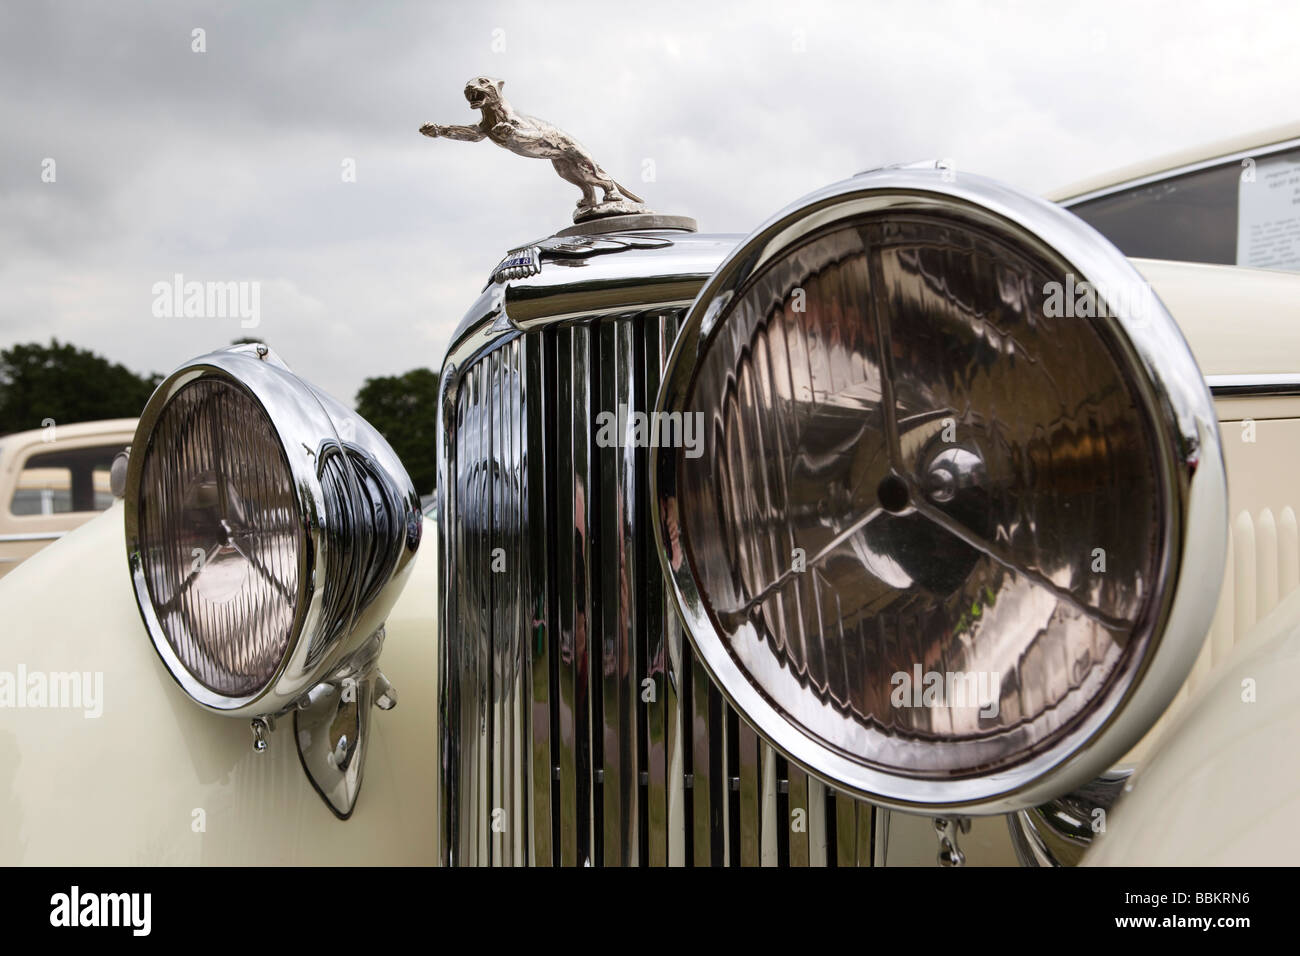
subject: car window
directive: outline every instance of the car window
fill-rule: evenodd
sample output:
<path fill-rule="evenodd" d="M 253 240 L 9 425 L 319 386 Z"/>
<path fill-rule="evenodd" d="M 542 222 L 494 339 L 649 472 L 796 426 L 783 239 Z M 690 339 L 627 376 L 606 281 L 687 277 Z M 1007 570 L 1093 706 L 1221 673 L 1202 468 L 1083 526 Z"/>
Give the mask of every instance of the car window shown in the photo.
<path fill-rule="evenodd" d="M 72 512 L 71 486 L 73 481 L 71 469 L 48 467 L 32 467 L 30 461 L 19 476 L 10 507 L 11 513 L 15 515 L 45 515 Z"/>
<path fill-rule="evenodd" d="M 113 459 L 125 447 L 122 443 L 35 453 L 27 458 L 19 474 L 9 506 L 10 513 L 16 516 L 48 515 L 65 513 L 103 511 L 113 503 L 110 487 L 110 472 Z"/>
<path fill-rule="evenodd" d="M 1239 265 L 1300 272 L 1300 149 L 1292 149 L 1224 163 L 1169 177 L 1066 205 L 1109 239 L 1128 256 L 1148 258 Z"/>

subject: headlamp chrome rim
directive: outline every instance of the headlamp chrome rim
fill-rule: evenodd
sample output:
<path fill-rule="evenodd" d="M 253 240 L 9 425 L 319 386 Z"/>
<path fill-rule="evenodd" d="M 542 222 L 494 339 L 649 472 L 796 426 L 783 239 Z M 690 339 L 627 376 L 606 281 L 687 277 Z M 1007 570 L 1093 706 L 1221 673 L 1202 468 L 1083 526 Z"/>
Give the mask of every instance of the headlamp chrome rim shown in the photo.
<path fill-rule="evenodd" d="M 687 532 L 665 525 L 677 505 L 677 450 L 650 448 L 651 505 L 658 553 L 681 619 L 703 665 L 725 696 L 777 749 L 810 772 L 876 803 L 904 810 L 996 813 L 1034 805 L 1096 777 L 1133 745 L 1174 697 L 1192 664 L 1217 601 L 1218 590 L 1202 583 L 1222 580 L 1227 519 L 1224 472 L 1212 399 L 1178 327 L 1123 254 L 1075 216 L 1056 206 L 981 177 L 921 169 L 890 169 L 864 174 L 815 192 L 772 218 L 733 250 L 700 292 L 689 311 L 665 369 L 656 408 L 657 413 L 683 412 L 714 332 L 737 295 L 769 263 L 814 233 L 869 215 L 892 212 L 958 214 L 998 231 L 1104 289 L 1120 282 L 1149 294 L 1140 324 L 1121 316 L 1104 320 L 1112 337 L 1124 348 L 1149 420 L 1157 428 L 1158 472 L 1167 504 L 1159 587 L 1164 589 L 1158 619 L 1151 621 L 1148 651 L 1124 677 L 1123 686 L 1102 695 L 1114 703 L 1105 711 L 1095 706 L 1077 726 L 1040 755 L 988 775 L 928 780 L 875 769 L 831 749 L 786 718 L 751 681 L 728 652 L 702 598 L 689 560 L 680 550 L 674 565 L 671 536 Z"/>
<path fill-rule="evenodd" d="M 141 415 L 128 463 L 124 494 L 125 543 L 136 602 L 150 640 L 170 675 L 188 696 L 206 709 L 236 718 L 284 713 L 378 628 L 404 582 L 419 543 L 418 497 L 396 455 L 365 421 L 297 377 L 265 345 L 230 348 L 199 357 L 170 374 L 154 392 Z M 207 686 L 192 674 L 169 642 L 156 613 L 141 556 L 140 494 L 150 442 L 162 413 L 183 387 L 210 376 L 231 384 L 253 400 L 267 417 L 287 467 L 295 501 L 298 542 L 297 592 L 286 648 L 268 681 L 246 695 L 225 695 Z M 362 574 L 337 585 L 352 589 L 349 617 L 329 633 L 335 635 L 325 647 L 313 646 L 325 615 L 326 577 L 333 551 L 345 545 L 330 538 L 338 517 L 329 513 L 331 490 L 323 486 L 321 462 L 335 455 L 364 454 L 376 472 L 392 482 L 393 522 L 401 535 L 386 543 L 387 579 L 364 609 L 355 600 L 365 582 Z M 336 470 L 334 479 L 346 482 L 345 497 L 357 502 L 361 496 L 351 467 Z"/>

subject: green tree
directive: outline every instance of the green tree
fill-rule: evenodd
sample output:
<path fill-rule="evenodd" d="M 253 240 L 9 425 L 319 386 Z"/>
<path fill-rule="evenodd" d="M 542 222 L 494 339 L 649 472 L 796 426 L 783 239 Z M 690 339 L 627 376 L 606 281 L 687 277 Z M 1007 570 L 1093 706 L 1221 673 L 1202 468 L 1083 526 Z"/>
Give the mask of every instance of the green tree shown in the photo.
<path fill-rule="evenodd" d="M 383 376 L 366 379 L 356 397 L 356 411 L 379 431 L 391 445 L 406 468 L 419 494 L 430 494 L 436 486 L 436 429 L 439 379 L 437 373 L 427 368 L 418 368 L 397 376 Z"/>
<path fill-rule="evenodd" d="M 46 418 L 61 424 L 115 418 L 137 417 L 160 380 L 160 375 L 141 376 L 92 352 L 52 339 L 48 346 L 37 343 L 18 344 L 0 352 L 0 434 L 40 428 Z"/>

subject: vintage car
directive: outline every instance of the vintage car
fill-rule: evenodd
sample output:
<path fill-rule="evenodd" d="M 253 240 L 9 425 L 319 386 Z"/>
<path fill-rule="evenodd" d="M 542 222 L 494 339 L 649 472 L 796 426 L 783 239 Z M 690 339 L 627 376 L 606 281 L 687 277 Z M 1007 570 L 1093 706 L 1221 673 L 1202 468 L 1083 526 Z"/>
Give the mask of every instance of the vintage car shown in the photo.
<path fill-rule="evenodd" d="M 14 569 L 17 565 L 111 505 L 110 476 L 112 461 L 131 441 L 137 423 L 133 418 L 63 425 L 50 420 L 43 428 L 0 436 L 0 578 Z"/>
<path fill-rule="evenodd" d="M 491 142 L 552 164 L 583 192 L 572 226 L 509 248 L 453 337 L 442 367 L 436 521 L 426 517 L 400 463 L 379 434 L 260 345 L 238 345 L 182 364 L 143 409 L 113 507 L 0 581 L 0 861 L 11 863 L 439 863 L 455 865 L 850 865 L 1291 862 L 1290 812 L 1300 780 L 1288 747 L 1300 724 L 1300 555 L 1293 481 L 1300 444 L 1300 277 L 1293 274 L 1300 128 L 1160 162 L 1045 200 L 941 162 L 866 171 L 799 200 L 744 236 L 699 233 L 690 218 L 653 212 L 560 130 L 513 112 L 496 81 L 478 77 L 465 90 L 481 125 L 422 127 L 428 137 Z"/>

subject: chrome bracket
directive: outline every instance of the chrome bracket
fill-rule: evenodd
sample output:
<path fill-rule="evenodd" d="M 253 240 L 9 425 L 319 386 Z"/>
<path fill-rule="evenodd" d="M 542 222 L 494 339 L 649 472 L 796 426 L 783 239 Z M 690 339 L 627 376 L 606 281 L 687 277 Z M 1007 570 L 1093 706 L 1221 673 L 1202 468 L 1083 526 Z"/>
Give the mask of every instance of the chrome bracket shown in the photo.
<path fill-rule="evenodd" d="M 268 736 L 275 730 L 275 715 L 263 715 L 254 718 L 249 722 L 253 736 L 253 751 L 259 755 L 266 752 L 269 746 Z"/>
<path fill-rule="evenodd" d="M 1079 789 L 1038 806 L 1010 814 L 1007 818 L 1013 847 L 1022 866 L 1077 866 L 1100 832 L 1104 832 L 1106 817 L 1124 793 L 1132 789 L 1134 768 L 1129 765 L 1118 765 Z"/>
<path fill-rule="evenodd" d="M 385 632 L 382 625 L 357 651 L 325 680 L 311 688 L 298 702 L 294 714 L 294 732 L 301 764 L 313 787 L 336 817 L 347 820 L 354 809 L 362 782 L 369 732 L 371 706 L 387 711 L 396 705 L 396 691 L 377 666 Z"/>
<path fill-rule="evenodd" d="M 960 867 L 965 865 L 965 857 L 958 845 L 959 833 L 970 833 L 971 821 L 969 817 L 951 817 L 949 818 L 935 818 L 933 822 L 940 847 L 937 859 L 938 865 L 946 867 Z"/>

